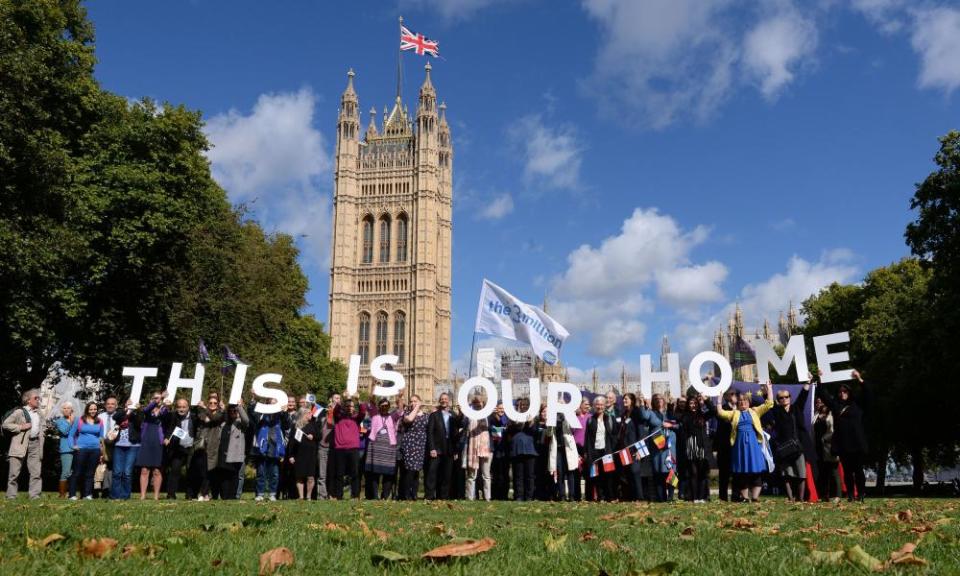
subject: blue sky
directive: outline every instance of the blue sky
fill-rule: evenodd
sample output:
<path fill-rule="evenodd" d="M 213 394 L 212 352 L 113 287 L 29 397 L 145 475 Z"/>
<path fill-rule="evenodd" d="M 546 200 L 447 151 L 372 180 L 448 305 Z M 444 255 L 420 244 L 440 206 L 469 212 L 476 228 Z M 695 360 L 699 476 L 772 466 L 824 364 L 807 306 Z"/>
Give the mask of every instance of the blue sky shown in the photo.
<path fill-rule="evenodd" d="M 960 3 L 899 0 L 748 0 L 436 0 L 285 3 L 192 1 L 163 4 L 109 0 L 87 5 L 97 30 L 98 78 L 107 89 L 131 98 L 149 97 L 201 110 L 208 122 L 213 172 L 235 202 L 246 202 L 267 229 L 296 234 L 311 285 L 309 311 L 326 321 L 333 141 L 339 96 L 353 67 L 362 111 L 392 103 L 396 79 L 397 16 L 402 13 L 409 28 L 440 41 L 442 60 L 432 60 L 434 85 L 447 106 L 455 143 L 453 315 L 453 360 L 462 370 L 466 365 L 481 280 L 485 276 L 535 304 L 549 294 L 551 311 L 573 333 L 562 358 L 577 379 L 595 366 L 607 378 L 638 365 L 640 353 L 657 353 L 663 333 L 685 357 L 710 346 L 710 338 L 739 300 L 752 327 L 832 281 L 858 282 L 867 271 L 907 255 L 903 235 L 914 185 L 932 170 L 937 137 L 958 126 L 960 74 Z M 412 110 L 426 60 L 408 53 L 404 55 L 404 98 Z"/>

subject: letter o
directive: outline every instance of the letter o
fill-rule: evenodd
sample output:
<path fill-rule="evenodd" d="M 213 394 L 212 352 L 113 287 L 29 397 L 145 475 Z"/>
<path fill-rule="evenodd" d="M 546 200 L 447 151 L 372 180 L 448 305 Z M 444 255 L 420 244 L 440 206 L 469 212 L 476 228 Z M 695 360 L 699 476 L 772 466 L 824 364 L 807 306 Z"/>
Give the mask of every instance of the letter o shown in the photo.
<path fill-rule="evenodd" d="M 491 381 L 484 377 L 479 376 L 475 376 L 468 379 L 458 390 L 457 399 L 461 411 L 468 419 L 475 420 L 485 419 L 493 413 L 497 402 L 498 396 L 497 390 Z M 470 405 L 468 395 L 476 387 L 482 388 L 486 392 L 487 398 L 485 406 L 479 411 L 473 409 Z"/>
<path fill-rule="evenodd" d="M 721 397 L 732 384 L 732 369 L 725 357 L 716 352 L 710 351 L 705 351 L 697 354 L 691 361 L 688 368 L 688 373 L 691 378 L 691 383 L 694 389 L 706 396 L 711 397 Z M 707 362 L 713 362 L 720 370 L 720 380 L 718 384 L 714 386 L 706 386 L 700 379 L 700 368 Z"/>

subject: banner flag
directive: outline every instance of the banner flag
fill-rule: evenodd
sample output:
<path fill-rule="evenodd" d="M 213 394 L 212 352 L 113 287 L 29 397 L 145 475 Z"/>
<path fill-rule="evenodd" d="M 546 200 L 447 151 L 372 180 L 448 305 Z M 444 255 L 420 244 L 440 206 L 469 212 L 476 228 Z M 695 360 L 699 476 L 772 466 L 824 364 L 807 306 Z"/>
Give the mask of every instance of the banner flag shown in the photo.
<path fill-rule="evenodd" d="M 735 341 L 732 367 L 736 369 L 746 366 L 756 364 L 756 356 L 754 351 L 750 344 L 745 341 L 742 336 L 738 336 Z"/>
<path fill-rule="evenodd" d="M 645 441 L 641 440 L 641 441 L 636 442 L 633 446 L 637 453 L 635 459 L 640 460 L 650 454 L 649 448 L 647 446 Z"/>
<path fill-rule="evenodd" d="M 502 288 L 488 280 L 484 279 L 476 316 L 475 332 L 527 343 L 532 347 L 537 356 L 550 365 L 558 362 L 560 349 L 570 334 L 564 327 L 538 307 L 524 303 Z"/>
<path fill-rule="evenodd" d="M 662 450 L 666 447 L 667 442 L 665 436 L 662 434 L 657 434 L 652 440 L 657 449 Z"/>
<path fill-rule="evenodd" d="M 210 362 L 210 356 L 207 348 L 203 339 L 202 338 L 199 340 L 198 351 L 198 362 L 205 364 Z"/>
<path fill-rule="evenodd" d="M 620 461 L 623 466 L 629 466 L 633 462 L 633 458 L 630 453 L 629 447 L 623 449 L 618 452 L 618 454 Z"/>
<path fill-rule="evenodd" d="M 613 472 L 616 468 L 613 455 L 611 454 L 607 454 L 602 457 L 603 472 Z"/>
<path fill-rule="evenodd" d="M 589 478 L 593 478 L 597 477 L 598 473 L 598 469 L 596 464 L 594 463 L 590 465 L 589 474 Z"/>

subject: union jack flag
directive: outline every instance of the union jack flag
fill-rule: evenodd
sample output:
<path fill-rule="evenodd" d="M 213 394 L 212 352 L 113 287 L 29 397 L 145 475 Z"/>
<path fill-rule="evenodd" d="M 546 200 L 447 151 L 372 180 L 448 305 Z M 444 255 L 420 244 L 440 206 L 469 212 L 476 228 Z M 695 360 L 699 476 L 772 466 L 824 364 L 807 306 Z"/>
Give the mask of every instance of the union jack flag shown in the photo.
<path fill-rule="evenodd" d="M 434 57 L 439 57 L 439 42 L 428 38 L 421 34 L 415 34 L 411 32 L 405 27 L 401 25 L 401 36 L 400 51 L 414 50 L 417 55 L 421 55 L 428 54 Z"/>

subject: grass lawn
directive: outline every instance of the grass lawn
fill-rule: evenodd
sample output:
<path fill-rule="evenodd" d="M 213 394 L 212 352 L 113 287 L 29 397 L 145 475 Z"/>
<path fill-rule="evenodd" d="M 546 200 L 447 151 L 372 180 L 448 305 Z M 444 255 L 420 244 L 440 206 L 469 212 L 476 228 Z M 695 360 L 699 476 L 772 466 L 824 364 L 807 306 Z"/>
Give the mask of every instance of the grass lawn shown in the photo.
<path fill-rule="evenodd" d="M 869 499 L 866 504 L 795 505 L 771 498 L 757 505 L 714 502 L 699 505 L 680 503 L 662 505 L 630 504 L 355 502 L 152 502 L 69 502 L 46 496 L 41 501 L 4 501 L 0 506 L 0 573 L 21 575 L 80 574 L 257 574 L 260 554 L 281 545 L 293 552 L 294 564 L 280 569 L 279 574 L 478 574 L 607 575 L 655 573 L 752 575 L 765 574 L 850 574 L 867 572 L 854 552 L 841 557 L 821 553 L 849 549 L 857 545 L 882 562 L 906 543 L 918 543 L 914 555 L 927 564 L 886 565 L 884 571 L 891 574 L 960 574 L 960 500 Z M 476 555 L 437 562 L 419 558 L 427 550 L 465 538 L 477 539 L 493 537 L 496 546 Z M 113 538 L 119 544 L 101 559 L 80 552 L 84 538 Z M 378 563 L 375 555 L 388 551 L 404 554 L 408 560 Z M 45 545 L 39 541 L 52 533 L 66 537 Z M 813 562 L 818 555 L 825 563 Z"/>

